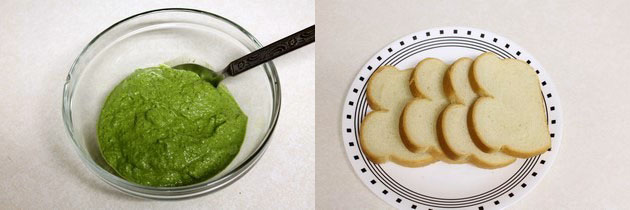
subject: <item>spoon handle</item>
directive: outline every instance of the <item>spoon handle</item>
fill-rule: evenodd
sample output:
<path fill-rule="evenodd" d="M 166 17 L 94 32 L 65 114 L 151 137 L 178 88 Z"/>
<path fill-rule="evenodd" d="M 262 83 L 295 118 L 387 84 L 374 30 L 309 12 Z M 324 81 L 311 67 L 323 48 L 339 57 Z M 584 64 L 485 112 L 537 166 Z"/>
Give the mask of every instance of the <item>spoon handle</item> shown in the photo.
<path fill-rule="evenodd" d="M 259 65 L 269 61 L 280 56 L 309 44 L 315 41 L 315 24 L 309 27 L 282 39 L 246 55 L 238 59 L 233 61 L 227 66 L 225 70 L 228 75 L 234 76 Z"/>

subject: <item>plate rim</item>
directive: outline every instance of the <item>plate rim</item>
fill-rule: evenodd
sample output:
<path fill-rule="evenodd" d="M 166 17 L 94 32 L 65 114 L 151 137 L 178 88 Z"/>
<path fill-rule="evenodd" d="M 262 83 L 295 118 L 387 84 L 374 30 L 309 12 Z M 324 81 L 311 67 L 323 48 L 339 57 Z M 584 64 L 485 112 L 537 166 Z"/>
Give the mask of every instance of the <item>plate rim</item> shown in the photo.
<path fill-rule="evenodd" d="M 452 37 L 466 37 L 470 36 L 476 40 L 479 39 L 470 35 L 474 31 L 480 34 L 480 38 L 485 39 L 484 35 L 492 37 L 495 44 L 489 43 L 497 48 L 507 50 L 511 47 L 511 49 L 518 49 L 515 53 L 520 60 L 522 60 L 520 55 L 527 55 L 528 63 L 539 67 L 534 69 L 536 69 L 539 80 L 546 84 L 541 85 L 542 95 L 546 105 L 548 99 L 544 96 L 545 90 L 550 93 L 553 92 L 553 99 L 549 99 L 554 102 L 551 111 L 554 111 L 553 116 L 554 132 L 552 135 L 553 152 L 546 152 L 536 157 L 549 154 L 542 162 L 543 166 L 538 168 L 543 169 L 539 176 L 533 178 L 529 188 L 519 191 L 524 192 L 516 196 L 508 202 L 501 203 L 486 207 L 491 208 L 505 208 L 517 202 L 532 191 L 550 170 L 555 160 L 561 144 L 564 118 L 562 110 L 561 101 L 557 89 L 549 75 L 545 71 L 543 66 L 525 49 L 511 40 L 497 34 L 481 29 L 462 26 L 445 26 L 443 27 L 435 27 L 408 34 L 391 42 L 375 53 L 362 67 L 356 74 L 349 87 L 342 105 L 341 120 L 342 143 L 346 154 L 346 157 L 352 167 L 354 174 L 371 192 L 384 201 L 394 207 L 401 208 L 400 202 L 400 198 L 395 201 L 391 199 L 387 199 L 376 191 L 370 185 L 361 175 L 360 170 L 365 170 L 365 168 L 359 169 L 352 159 L 357 160 L 357 156 L 350 152 L 350 141 L 345 140 L 348 133 L 357 136 L 355 129 L 349 130 L 346 125 L 349 119 L 354 124 L 357 107 L 352 105 L 353 98 L 359 98 L 363 92 L 359 93 L 355 87 L 357 83 L 366 83 L 377 67 L 370 65 L 375 61 L 379 62 L 383 59 L 382 56 L 388 59 L 392 56 L 393 48 L 403 46 L 405 42 L 410 40 L 414 43 L 428 39 L 426 37 L 445 37 L 449 35 Z M 356 136 L 356 146 L 355 146 L 363 156 L 358 140 Z M 503 48 L 496 44 L 500 40 L 507 45 Z M 424 206 L 420 203 L 415 207 L 439 208 L 441 207 Z M 545 105 L 547 117 L 551 115 L 548 107 Z M 532 170 L 538 165 L 538 161 L 532 166 Z M 504 192 L 497 197 L 504 196 L 508 192 Z M 485 207 L 491 201 L 487 201 L 483 203 Z M 529 174 L 525 174 L 523 180 L 529 176 Z M 431 33 L 435 34 L 437 31 L 438 35 L 431 36 Z M 370 75 L 362 75 L 367 71 Z M 359 97 L 351 97 L 358 93 Z M 551 128 L 550 120 L 546 119 Z M 407 210 L 414 206 L 408 206 Z M 507 51 L 509 55 L 515 56 Z M 386 57 L 382 55 L 391 54 Z M 396 52 L 400 51 L 402 49 L 397 49 Z M 348 112 L 347 108 L 353 112 Z"/>

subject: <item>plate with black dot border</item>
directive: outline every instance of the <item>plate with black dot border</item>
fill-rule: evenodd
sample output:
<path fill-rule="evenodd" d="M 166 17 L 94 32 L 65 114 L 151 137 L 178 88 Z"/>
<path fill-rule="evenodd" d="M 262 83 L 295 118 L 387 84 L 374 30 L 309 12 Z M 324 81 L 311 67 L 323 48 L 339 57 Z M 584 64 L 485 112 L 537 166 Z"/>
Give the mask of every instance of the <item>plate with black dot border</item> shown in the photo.
<path fill-rule="evenodd" d="M 354 172 L 363 184 L 377 196 L 398 209 L 502 209 L 514 203 L 531 191 L 549 170 L 559 150 L 562 137 L 562 111 L 557 91 L 551 79 L 542 66 L 530 53 L 516 43 L 494 33 L 469 27 L 439 27 L 413 33 L 391 43 L 375 54 L 360 70 L 350 86 L 343 104 L 342 119 L 342 141 L 348 159 Z M 376 69 L 384 65 L 392 65 L 400 69 L 411 69 L 421 60 L 428 57 L 434 57 L 450 63 L 461 57 L 473 58 L 487 51 L 493 52 L 502 58 L 513 58 L 525 61 L 531 66 L 539 77 L 546 113 L 552 145 L 545 153 L 526 159 L 519 159 L 512 164 L 503 168 L 489 170 L 477 168 L 468 164 L 450 164 L 439 162 L 423 167 L 415 168 L 402 167 L 393 163 L 375 164 L 368 160 L 362 150 L 359 140 L 360 125 L 366 114 L 371 111 L 366 99 L 366 88 L 368 80 Z"/>

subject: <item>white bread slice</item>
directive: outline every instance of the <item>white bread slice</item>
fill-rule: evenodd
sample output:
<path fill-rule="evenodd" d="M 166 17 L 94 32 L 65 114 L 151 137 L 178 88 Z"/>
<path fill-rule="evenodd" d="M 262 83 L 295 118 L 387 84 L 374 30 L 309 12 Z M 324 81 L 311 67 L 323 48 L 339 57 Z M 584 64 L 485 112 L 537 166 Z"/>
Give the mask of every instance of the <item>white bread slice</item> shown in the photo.
<path fill-rule="evenodd" d="M 375 163 L 383 163 L 390 161 L 408 167 L 420 167 L 435 162 L 435 159 L 429 154 L 422 152 L 415 153 L 410 151 L 405 147 L 400 138 L 398 124 L 401 111 L 405 105 L 412 97 L 408 87 L 408 83 L 412 70 L 407 70 L 401 71 L 391 66 L 382 66 L 373 74 L 368 82 L 367 89 L 367 95 L 368 103 L 373 110 L 366 116 L 361 125 L 360 130 L 360 139 L 361 147 L 368 158 Z"/>
<path fill-rule="evenodd" d="M 416 66 L 412 74 L 409 87 L 415 98 L 406 104 L 402 112 L 400 122 L 400 128 L 401 138 L 409 150 L 416 152 L 428 152 L 436 158 L 443 161 L 451 163 L 461 163 L 462 161 L 449 159 L 443 152 L 439 144 L 436 125 L 439 116 L 442 111 L 449 103 L 449 102 L 443 90 L 443 78 L 449 66 L 440 60 L 433 58 L 426 58 L 419 62 Z"/>
<path fill-rule="evenodd" d="M 525 62 L 514 59 L 501 59 L 492 53 L 484 53 L 475 59 L 469 78 L 473 89 L 480 96 L 472 106 L 468 122 L 471 129 L 471 136 L 476 145 L 485 152 L 492 152 L 499 151 L 517 157 L 526 158 L 543 153 L 550 146 L 551 142 L 545 114 L 544 105 L 538 78 L 533 69 Z"/>
<path fill-rule="evenodd" d="M 462 159 L 478 167 L 485 168 L 499 168 L 510 164 L 516 160 L 514 157 L 498 152 L 485 153 L 476 146 L 470 136 L 467 121 L 467 115 L 470 107 L 478 97 L 471 87 L 468 77 L 473 60 L 469 58 L 460 58 L 451 65 L 444 78 L 444 92 L 449 97 L 450 105 L 442 112 L 438 121 L 438 138 L 442 149 L 446 155 L 451 159 L 458 160 Z"/>

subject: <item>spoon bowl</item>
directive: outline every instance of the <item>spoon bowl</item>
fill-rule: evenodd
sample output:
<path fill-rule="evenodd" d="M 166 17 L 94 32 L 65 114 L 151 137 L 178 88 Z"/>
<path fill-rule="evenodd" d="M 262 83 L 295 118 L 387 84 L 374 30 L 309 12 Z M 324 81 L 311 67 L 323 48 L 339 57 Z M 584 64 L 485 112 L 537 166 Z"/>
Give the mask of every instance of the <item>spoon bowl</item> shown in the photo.
<path fill-rule="evenodd" d="M 220 82 L 225 78 L 224 72 L 218 73 L 210 69 L 200 65 L 192 63 L 185 63 L 187 64 L 182 64 L 174 66 L 173 68 L 193 72 L 200 76 L 202 79 L 210 83 L 215 87 L 217 87 Z"/>

